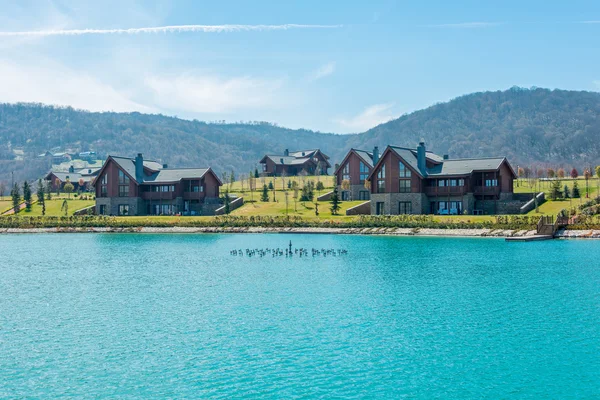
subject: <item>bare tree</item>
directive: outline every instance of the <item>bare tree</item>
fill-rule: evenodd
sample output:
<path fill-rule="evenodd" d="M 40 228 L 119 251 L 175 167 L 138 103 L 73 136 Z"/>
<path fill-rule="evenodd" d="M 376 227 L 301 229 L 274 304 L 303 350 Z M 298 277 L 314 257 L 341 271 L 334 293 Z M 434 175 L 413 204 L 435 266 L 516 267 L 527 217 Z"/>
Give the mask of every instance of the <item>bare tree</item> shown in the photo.
<path fill-rule="evenodd" d="M 2 181 L 0 181 L 0 201 L 3 198 L 6 190 L 6 183 Z"/>
<path fill-rule="evenodd" d="M 285 171 L 286 170 L 282 170 L 280 177 L 281 178 L 282 186 L 282 190 L 286 190 L 285 184 L 285 180 L 287 175 Z"/>

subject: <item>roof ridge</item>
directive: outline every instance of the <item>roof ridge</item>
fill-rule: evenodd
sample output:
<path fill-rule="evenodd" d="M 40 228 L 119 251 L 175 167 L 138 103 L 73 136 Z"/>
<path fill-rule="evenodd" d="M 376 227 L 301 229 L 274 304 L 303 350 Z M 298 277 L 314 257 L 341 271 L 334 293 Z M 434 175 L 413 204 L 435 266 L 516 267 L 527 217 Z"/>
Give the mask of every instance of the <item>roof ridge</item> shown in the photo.
<path fill-rule="evenodd" d="M 499 159 L 503 159 L 507 158 L 502 156 L 499 156 L 495 157 L 490 157 L 470 158 L 461 158 L 447 159 L 443 160 L 444 162 L 451 161 L 465 161 L 482 160 Z"/>

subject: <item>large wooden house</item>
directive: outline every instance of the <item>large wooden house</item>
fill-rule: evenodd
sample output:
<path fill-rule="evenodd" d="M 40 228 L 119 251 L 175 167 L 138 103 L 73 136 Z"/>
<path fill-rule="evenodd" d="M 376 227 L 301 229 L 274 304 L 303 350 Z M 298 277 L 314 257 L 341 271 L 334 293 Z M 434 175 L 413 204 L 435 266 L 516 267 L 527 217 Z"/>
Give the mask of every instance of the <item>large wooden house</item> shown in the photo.
<path fill-rule="evenodd" d="M 340 192 L 343 201 L 362 200 L 370 200 L 370 190 L 367 179 L 371 172 L 374 164 L 379 160 L 379 152 L 378 147 L 375 147 L 372 152 L 356 149 L 351 149 L 340 164 L 339 164 L 334 172 L 336 179 L 336 184 Z"/>
<path fill-rule="evenodd" d="M 518 213 L 519 208 L 523 203 L 513 198 L 513 182 L 516 177 L 515 172 L 505 157 L 461 159 L 452 159 L 447 156 L 440 156 L 426 150 L 425 143 L 421 142 L 416 149 L 393 146 L 388 146 L 374 166 L 369 176 L 372 214 L 440 214 L 445 215 L 468 214 L 503 214 Z"/>
<path fill-rule="evenodd" d="M 328 169 L 332 166 L 328 161 L 330 157 L 326 155 L 318 149 L 295 151 L 291 153 L 287 148 L 282 155 L 265 155 L 259 162 L 262 166 L 262 172 L 264 176 L 294 176 L 302 174 L 311 175 L 328 175 Z"/>
<path fill-rule="evenodd" d="M 210 215 L 220 206 L 219 189 L 222 184 L 217 175 L 209 168 L 171 168 L 154 161 L 144 160 L 142 154 L 138 154 L 134 159 L 125 157 L 109 156 L 93 182 L 96 194 L 96 212 L 100 215 Z"/>

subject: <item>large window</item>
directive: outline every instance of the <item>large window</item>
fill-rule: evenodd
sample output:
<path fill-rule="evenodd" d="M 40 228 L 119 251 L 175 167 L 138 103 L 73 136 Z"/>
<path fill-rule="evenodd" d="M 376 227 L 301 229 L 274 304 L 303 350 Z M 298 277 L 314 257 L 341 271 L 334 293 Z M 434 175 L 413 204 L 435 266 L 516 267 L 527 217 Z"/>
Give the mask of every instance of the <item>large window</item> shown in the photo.
<path fill-rule="evenodd" d="M 384 213 L 384 202 L 377 202 L 376 205 L 376 215 L 383 215 Z"/>
<path fill-rule="evenodd" d="M 412 214 L 412 202 L 399 202 L 399 214 Z"/>
<path fill-rule="evenodd" d="M 494 187 L 498 186 L 498 182 L 497 179 L 486 179 L 485 182 L 485 186 L 488 187 Z"/>
<path fill-rule="evenodd" d="M 124 216 L 130 215 L 129 214 L 129 205 L 119 205 L 118 207 L 118 211 L 119 215 Z"/>
<path fill-rule="evenodd" d="M 123 171 L 119 170 L 118 178 L 119 184 L 119 197 L 128 197 L 129 195 L 129 186 L 130 180 L 129 178 Z"/>
<path fill-rule="evenodd" d="M 106 205 L 100 205 L 99 208 L 99 215 L 106 215 Z"/>
<path fill-rule="evenodd" d="M 385 164 L 382 164 L 380 169 L 377 174 L 377 192 L 380 193 L 384 193 L 385 191 L 385 180 L 386 170 L 385 172 L 386 167 Z"/>
<path fill-rule="evenodd" d="M 364 164 L 361 160 L 360 163 L 360 183 L 363 184 L 367 179 L 370 172 L 369 169 L 366 164 Z"/>
<path fill-rule="evenodd" d="M 348 180 L 350 183 L 350 172 L 349 163 L 346 163 L 342 171 L 342 181 L 344 180 Z"/>
<path fill-rule="evenodd" d="M 369 192 L 367 191 L 361 190 L 359 193 L 359 200 L 369 200 Z"/>
<path fill-rule="evenodd" d="M 406 167 L 404 163 L 400 161 L 399 164 L 399 177 L 402 178 L 410 178 L 411 176 L 411 170 Z"/>
<path fill-rule="evenodd" d="M 100 183 L 100 197 L 107 197 L 107 174 L 105 173 L 102 177 Z"/>
<path fill-rule="evenodd" d="M 410 179 L 400 179 L 399 182 L 399 192 L 402 193 L 410 193 L 411 191 L 411 183 Z"/>

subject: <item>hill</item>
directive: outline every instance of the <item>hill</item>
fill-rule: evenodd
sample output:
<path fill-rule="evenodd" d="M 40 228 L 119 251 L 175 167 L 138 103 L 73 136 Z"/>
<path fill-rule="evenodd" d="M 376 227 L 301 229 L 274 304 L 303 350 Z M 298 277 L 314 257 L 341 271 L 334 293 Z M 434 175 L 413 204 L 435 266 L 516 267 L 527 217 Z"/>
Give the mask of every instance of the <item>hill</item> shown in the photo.
<path fill-rule="evenodd" d="M 218 171 L 235 169 L 236 173 L 250 171 L 265 153 L 279 153 L 284 149 L 320 148 L 330 155 L 333 163 L 340 161 L 349 147 L 370 149 L 376 144 L 382 148 L 389 144 L 414 146 L 421 137 L 427 141 L 429 149 L 456 157 L 469 157 L 505 155 L 516 165 L 533 165 L 574 166 L 579 168 L 600 163 L 600 124 L 598 117 L 600 110 L 600 94 L 591 92 L 513 88 L 505 91 L 474 93 L 406 115 L 360 134 L 350 135 L 327 134 L 305 130 L 291 130 L 267 123 L 240 123 L 226 124 L 184 120 L 173 117 L 135 113 L 98 113 L 34 104 L 0 104 L 0 180 L 10 181 L 10 172 L 15 170 L 15 179 L 34 178 L 48 169 L 47 163 L 36 158 L 36 154 L 55 148 L 83 151 L 94 150 L 101 154 L 135 155 L 138 151 L 174 166 L 210 165 Z M 23 149 L 22 160 L 15 159 L 14 149 Z"/>

